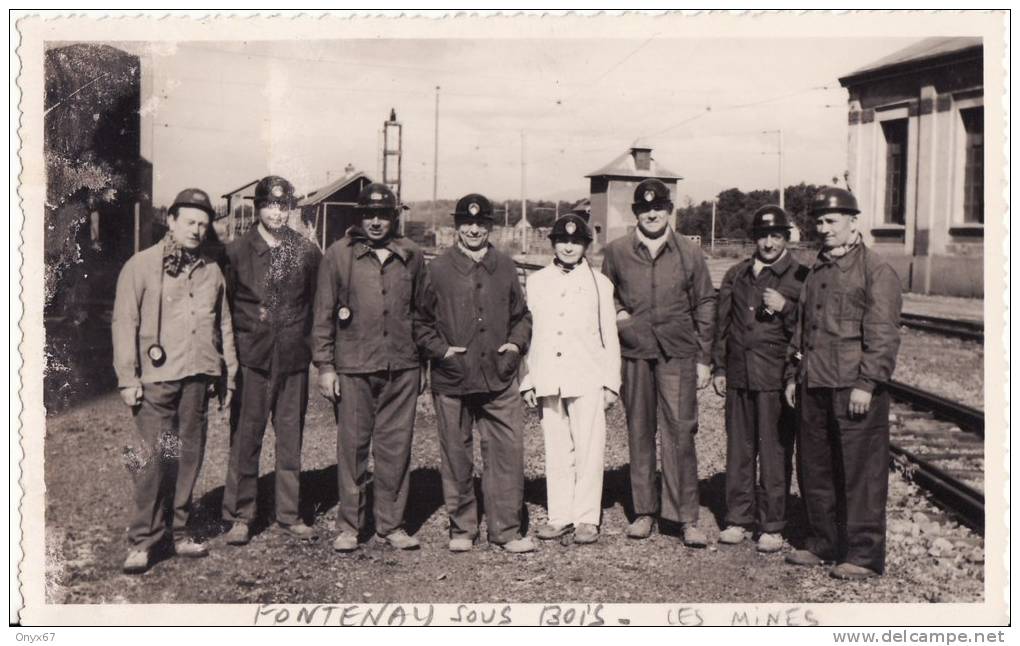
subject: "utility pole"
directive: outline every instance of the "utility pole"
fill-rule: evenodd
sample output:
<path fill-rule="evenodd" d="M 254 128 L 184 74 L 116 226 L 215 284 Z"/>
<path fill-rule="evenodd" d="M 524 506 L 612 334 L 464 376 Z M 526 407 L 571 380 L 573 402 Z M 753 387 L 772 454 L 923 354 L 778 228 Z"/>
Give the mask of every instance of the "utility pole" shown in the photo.
<path fill-rule="evenodd" d="M 521 132 L 521 205 L 522 215 L 521 224 L 522 246 L 522 253 L 527 253 L 528 242 L 527 237 L 527 230 L 528 224 L 526 216 L 527 215 L 526 196 L 526 158 L 525 154 L 526 146 L 526 137 L 523 129 Z"/>
<path fill-rule="evenodd" d="M 714 257 L 715 245 L 716 212 L 717 200 L 713 198 L 712 205 L 711 223 L 710 242 L 710 251 Z"/>
<path fill-rule="evenodd" d="M 785 209 L 784 185 L 783 170 L 783 131 L 780 127 L 778 131 L 778 156 L 779 204 L 780 208 Z"/>
<path fill-rule="evenodd" d="M 509 228 L 509 201 L 505 199 L 504 208 L 504 226 Z"/>
<path fill-rule="evenodd" d="M 761 132 L 764 134 L 770 134 L 774 133 L 778 135 L 778 148 L 776 153 L 771 153 L 763 152 L 762 154 L 778 154 L 778 183 L 779 205 L 781 208 L 785 208 L 783 169 L 783 129 L 776 130 L 766 130 Z"/>
<path fill-rule="evenodd" d="M 438 152 L 439 130 L 439 96 L 440 86 L 435 86 L 435 113 L 434 136 L 434 170 L 431 217 L 431 225 L 434 241 L 437 241 L 436 217 L 437 201 L 438 169 Z"/>

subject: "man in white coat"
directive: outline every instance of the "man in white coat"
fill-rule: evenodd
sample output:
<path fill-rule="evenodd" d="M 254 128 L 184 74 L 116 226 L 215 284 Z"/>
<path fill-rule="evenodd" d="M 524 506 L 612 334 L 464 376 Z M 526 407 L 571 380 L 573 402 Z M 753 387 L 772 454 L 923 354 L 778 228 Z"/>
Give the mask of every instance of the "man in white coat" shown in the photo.
<path fill-rule="evenodd" d="M 576 214 L 568 214 L 555 221 L 550 235 L 555 255 L 553 263 L 529 276 L 527 283 L 528 304 L 533 316 L 532 344 L 525 359 L 526 373 L 520 387 L 526 403 L 531 408 L 541 405 L 541 422 L 544 436 L 547 478 L 548 522 L 538 529 L 537 536 L 546 540 L 560 537 L 573 530 L 575 543 L 587 544 L 598 541 L 606 438 L 605 410 L 617 400 L 621 381 L 621 362 L 613 298 L 613 285 L 604 275 L 593 270 L 584 257 L 592 237 L 585 220 Z"/>

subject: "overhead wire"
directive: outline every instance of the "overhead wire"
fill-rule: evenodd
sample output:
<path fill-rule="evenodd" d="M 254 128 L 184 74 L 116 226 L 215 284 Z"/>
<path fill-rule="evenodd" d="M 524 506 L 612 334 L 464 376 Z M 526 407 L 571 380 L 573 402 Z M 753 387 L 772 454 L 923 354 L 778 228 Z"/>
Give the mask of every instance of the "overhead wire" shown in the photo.
<path fill-rule="evenodd" d="M 831 85 L 822 85 L 820 86 L 813 86 L 782 95 L 745 103 L 725 105 L 713 108 L 711 104 L 706 105 L 704 110 L 686 119 L 644 136 L 646 137 L 654 137 L 658 136 L 711 114 L 758 106 L 799 96 L 816 91 L 834 89 Z"/>

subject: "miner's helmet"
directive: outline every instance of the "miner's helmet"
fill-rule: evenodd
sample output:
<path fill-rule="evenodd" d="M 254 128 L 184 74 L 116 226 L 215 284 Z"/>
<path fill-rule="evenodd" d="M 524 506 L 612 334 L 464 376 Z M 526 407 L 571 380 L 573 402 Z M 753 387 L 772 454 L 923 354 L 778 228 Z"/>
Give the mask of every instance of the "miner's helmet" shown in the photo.
<path fill-rule="evenodd" d="M 672 201 L 669 189 L 663 181 L 653 178 L 649 178 L 641 181 L 635 189 L 632 208 L 636 214 L 653 209 L 659 209 L 664 208 L 668 210 L 672 210 Z"/>
<path fill-rule="evenodd" d="M 261 179 L 256 185 L 254 193 L 254 204 L 256 209 L 272 204 L 277 204 L 288 209 L 293 209 L 297 201 L 294 194 L 294 187 L 289 181 L 279 176 L 271 175 Z"/>
<path fill-rule="evenodd" d="M 580 215 L 573 213 L 568 213 L 558 218 L 554 223 L 548 237 L 555 243 L 558 239 L 579 238 L 590 243 L 592 240 L 592 236 L 586 220 Z"/>
<path fill-rule="evenodd" d="M 196 188 L 187 188 L 180 192 L 175 198 L 172 204 L 169 208 L 169 213 L 175 218 L 180 207 L 190 207 L 199 209 L 205 211 L 211 219 L 215 219 L 215 212 L 208 194 L 203 190 Z"/>
<path fill-rule="evenodd" d="M 771 232 L 789 233 L 791 227 L 787 213 L 779 206 L 770 204 L 761 207 L 754 213 L 751 226 L 753 238 L 757 238 Z"/>
<path fill-rule="evenodd" d="M 395 217 L 399 214 L 400 208 L 395 194 L 386 184 L 374 182 L 365 185 L 358 194 L 355 210 L 361 215 L 365 216 L 377 215 L 385 217 Z"/>
<path fill-rule="evenodd" d="M 825 213 L 834 212 L 855 215 L 860 213 L 856 199 L 850 191 L 834 186 L 821 188 L 812 199 L 810 211 L 814 217 Z"/>
<path fill-rule="evenodd" d="M 451 214 L 456 218 L 462 218 L 476 220 L 493 221 L 493 211 L 491 203 L 485 196 L 475 193 L 471 193 L 461 198 L 456 204 L 454 212 Z"/>
<path fill-rule="evenodd" d="M 591 212 L 591 204 L 589 198 L 584 198 L 572 207 L 570 213 L 580 216 L 586 223 L 590 222 Z"/>

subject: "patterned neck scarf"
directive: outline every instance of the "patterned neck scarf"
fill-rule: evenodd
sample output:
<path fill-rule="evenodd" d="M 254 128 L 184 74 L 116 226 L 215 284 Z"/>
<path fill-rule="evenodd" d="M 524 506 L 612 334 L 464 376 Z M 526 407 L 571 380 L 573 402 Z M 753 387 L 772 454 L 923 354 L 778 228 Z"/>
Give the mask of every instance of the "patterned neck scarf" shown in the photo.
<path fill-rule="evenodd" d="M 175 277 L 189 270 L 199 259 L 199 254 L 195 251 L 186 249 L 177 243 L 168 231 L 163 240 L 164 249 L 163 254 L 163 268 L 167 275 Z"/>

